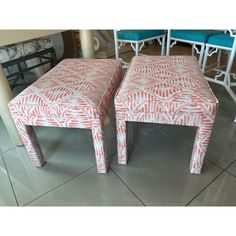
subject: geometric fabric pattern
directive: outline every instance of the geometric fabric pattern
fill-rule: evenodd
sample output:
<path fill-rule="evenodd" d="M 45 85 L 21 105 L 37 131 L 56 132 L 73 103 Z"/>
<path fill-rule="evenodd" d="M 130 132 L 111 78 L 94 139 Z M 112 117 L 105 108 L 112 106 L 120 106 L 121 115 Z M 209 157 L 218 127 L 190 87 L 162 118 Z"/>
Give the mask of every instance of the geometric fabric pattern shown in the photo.
<path fill-rule="evenodd" d="M 108 167 L 107 156 L 104 141 L 104 118 L 108 111 L 110 104 L 121 81 L 121 61 L 113 59 L 65 59 L 18 95 L 8 104 L 11 113 L 20 134 L 23 142 L 32 161 L 33 165 L 37 166 L 41 166 L 46 162 L 32 126 L 64 127 L 73 128 L 84 128 L 92 130 L 95 153 L 96 157 L 97 169 L 99 173 L 106 173 Z"/>
<path fill-rule="evenodd" d="M 118 164 L 127 164 L 126 122 L 126 121 L 145 122 L 178 125 L 195 126 L 199 127 L 197 131 L 190 164 L 190 172 L 194 174 L 200 174 L 208 144 L 218 106 L 218 101 L 214 95 L 203 75 L 195 57 L 189 56 L 135 56 L 132 60 L 129 68 L 115 97 L 116 122 L 117 126 L 117 134 Z"/>

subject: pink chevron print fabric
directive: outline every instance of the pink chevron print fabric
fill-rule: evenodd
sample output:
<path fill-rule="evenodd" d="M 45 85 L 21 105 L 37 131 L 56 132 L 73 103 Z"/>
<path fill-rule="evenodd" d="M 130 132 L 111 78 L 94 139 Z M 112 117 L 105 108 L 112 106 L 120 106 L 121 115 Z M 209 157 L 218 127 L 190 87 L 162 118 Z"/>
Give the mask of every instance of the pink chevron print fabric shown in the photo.
<path fill-rule="evenodd" d="M 121 61 L 113 59 L 65 59 L 12 100 L 8 105 L 16 125 L 22 138 L 24 144 L 32 161 L 33 165 L 38 166 L 42 166 L 45 162 L 45 160 L 32 126 L 47 126 L 56 127 L 83 128 L 92 129 L 93 137 L 98 173 L 106 173 L 108 165 L 104 140 L 104 118 L 108 111 L 110 104 L 121 81 Z"/>
<path fill-rule="evenodd" d="M 200 69 L 195 57 L 189 56 L 136 56 L 133 59 L 120 88 L 115 97 L 115 103 L 117 126 L 117 132 L 118 164 L 127 164 L 126 122 L 126 121 L 147 122 L 167 124 L 193 126 L 197 126 L 198 128 L 193 149 L 190 165 L 190 172 L 194 174 L 200 174 L 203 163 L 215 117 L 218 106 L 218 101 L 211 90 Z"/>

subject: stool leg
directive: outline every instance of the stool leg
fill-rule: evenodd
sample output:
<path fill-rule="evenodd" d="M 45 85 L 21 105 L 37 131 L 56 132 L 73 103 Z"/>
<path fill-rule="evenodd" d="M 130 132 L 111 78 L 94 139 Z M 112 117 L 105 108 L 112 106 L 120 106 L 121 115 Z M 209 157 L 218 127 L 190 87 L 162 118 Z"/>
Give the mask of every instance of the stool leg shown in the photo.
<path fill-rule="evenodd" d="M 16 125 L 23 142 L 30 158 L 31 158 L 32 164 L 35 166 L 41 166 L 46 162 L 43 155 L 41 148 L 39 144 L 35 133 L 32 126 L 30 126 L 22 124 L 17 123 Z"/>
<path fill-rule="evenodd" d="M 195 139 L 192 155 L 190 166 L 190 170 L 191 174 L 200 174 L 204 159 L 208 144 L 212 129 L 212 125 L 210 124 L 198 128 Z"/>
<path fill-rule="evenodd" d="M 204 55 L 202 67 L 202 69 L 203 75 L 205 73 L 208 56 L 208 52 L 209 53 L 210 48 L 207 44 L 204 54 Z"/>
<path fill-rule="evenodd" d="M 161 56 L 164 56 L 165 52 L 165 34 L 162 38 L 162 42 L 161 51 Z"/>
<path fill-rule="evenodd" d="M 139 52 L 139 43 L 137 41 L 135 44 L 135 56 L 138 56 Z"/>
<path fill-rule="evenodd" d="M 119 48 L 118 46 L 119 42 L 118 44 L 117 34 L 117 30 L 114 30 L 114 36 L 115 50 L 115 55 L 116 59 L 119 59 Z"/>
<path fill-rule="evenodd" d="M 200 68 L 202 66 L 202 62 L 204 54 L 204 50 L 205 46 L 203 44 L 201 47 L 199 58 L 199 62 Z"/>
<path fill-rule="evenodd" d="M 127 164 L 127 143 L 126 126 L 126 121 L 124 120 L 118 120 L 117 118 L 116 122 L 117 130 L 117 142 L 118 160 L 118 164 Z"/>
<path fill-rule="evenodd" d="M 221 63 L 221 59 L 222 51 L 220 48 L 217 56 L 217 69 L 220 69 Z"/>
<path fill-rule="evenodd" d="M 194 56 L 194 48 L 195 44 L 190 45 L 192 46 L 192 48 L 191 55 Z"/>
<path fill-rule="evenodd" d="M 104 126 L 103 122 L 99 119 L 97 119 L 92 121 L 92 130 L 93 140 L 95 152 L 97 168 L 98 173 L 104 173 L 104 175 L 107 171 L 108 165 L 108 161 L 106 149 L 105 145 L 104 134 Z"/>

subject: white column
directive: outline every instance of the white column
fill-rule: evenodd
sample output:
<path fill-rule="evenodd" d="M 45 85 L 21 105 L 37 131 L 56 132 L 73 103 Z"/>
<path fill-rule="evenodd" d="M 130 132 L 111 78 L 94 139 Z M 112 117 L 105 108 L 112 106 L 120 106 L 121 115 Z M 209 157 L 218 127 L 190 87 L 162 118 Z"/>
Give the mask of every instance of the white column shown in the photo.
<path fill-rule="evenodd" d="M 9 101 L 13 98 L 13 95 L 10 87 L 6 78 L 1 64 L 0 65 L 0 115 L 6 127 L 11 138 L 15 145 L 19 146 L 23 145 L 21 138 L 17 130 L 14 122 L 7 105 Z"/>
<path fill-rule="evenodd" d="M 93 39 L 93 34 L 91 30 L 81 30 L 79 31 L 80 33 L 81 46 L 82 50 L 83 58 L 95 58 L 95 53 Z"/>

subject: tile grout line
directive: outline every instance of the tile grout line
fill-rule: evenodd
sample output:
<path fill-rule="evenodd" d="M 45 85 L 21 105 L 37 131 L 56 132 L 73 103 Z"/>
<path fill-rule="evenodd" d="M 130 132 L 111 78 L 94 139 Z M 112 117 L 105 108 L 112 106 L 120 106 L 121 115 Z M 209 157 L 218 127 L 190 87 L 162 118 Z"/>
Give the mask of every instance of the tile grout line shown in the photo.
<path fill-rule="evenodd" d="M 224 170 L 226 169 L 219 166 L 219 165 L 206 157 L 205 159 L 218 168 L 222 170 Z M 232 164 L 231 162 L 230 165 Z M 226 168 L 228 168 L 227 166 Z"/>
<path fill-rule="evenodd" d="M 190 200 L 185 206 L 187 206 L 195 199 L 204 191 L 210 186 L 208 185 L 210 185 L 219 177 L 226 171 L 222 170 L 217 176 L 204 187 L 198 194 L 193 197 L 194 198 Z"/>
<path fill-rule="evenodd" d="M 143 206 L 146 206 L 142 200 L 133 192 L 134 191 L 129 188 L 129 187 L 120 177 L 112 168 L 111 166 L 110 169 L 119 179 L 128 189 L 137 199 Z"/>
<path fill-rule="evenodd" d="M 218 165 L 218 164 L 211 160 L 207 157 L 206 158 L 207 160 L 219 168 L 223 170 L 225 170 L 229 168 L 235 161 L 236 163 L 236 159 L 231 162 L 227 167 L 223 168 Z"/>
<path fill-rule="evenodd" d="M 236 163 L 236 160 L 233 160 L 227 167 L 223 168 L 218 165 L 212 161 L 207 158 L 206 158 L 209 162 L 213 164 L 219 168 L 223 170 L 234 177 L 236 177 L 236 175 L 235 175 L 231 173 L 227 170 L 229 167 L 235 163 Z"/>
<path fill-rule="evenodd" d="M 21 206 L 26 206 L 36 200 L 44 196 L 50 192 L 55 190 L 62 186 L 63 185 L 69 182 L 75 178 L 80 176 L 89 170 L 95 167 L 97 165 L 94 165 L 90 167 L 80 173 L 73 176 L 69 179 L 62 183 L 51 189 L 39 196 L 28 202 Z"/>
<path fill-rule="evenodd" d="M 226 172 L 231 175 L 231 176 L 236 177 L 236 176 L 228 171 L 228 168 L 234 164 L 235 162 L 236 164 L 236 160 L 235 160 L 223 170 L 225 170 L 225 172 Z"/>
<path fill-rule="evenodd" d="M 19 204 L 15 193 L 11 179 L 8 171 L 7 166 L 3 157 L 2 154 L 0 154 L 2 158 L 4 164 L 7 174 L 10 184 L 10 185 L 12 189 L 13 194 L 16 202 L 17 206 L 19 206 Z"/>
<path fill-rule="evenodd" d="M 1 154 L 4 154 L 8 152 L 14 150 L 12 149 L 16 149 L 16 147 L 13 147 L 9 149 L 1 152 Z"/>
<path fill-rule="evenodd" d="M 236 175 L 233 174 L 227 170 L 225 170 L 226 173 L 236 178 Z"/>
<path fill-rule="evenodd" d="M 226 172 L 231 175 L 231 176 L 236 177 L 236 176 L 233 175 L 228 172 L 227 170 L 235 161 L 235 160 L 225 168 L 224 169 L 215 164 L 214 162 L 210 161 L 210 162 L 222 170 L 215 178 L 200 191 L 195 197 L 188 202 L 185 206 L 187 206 L 195 199 L 204 191 L 210 186 L 208 185 L 210 185 L 218 178 L 224 173 Z M 209 161 L 208 158 L 207 160 Z"/>

